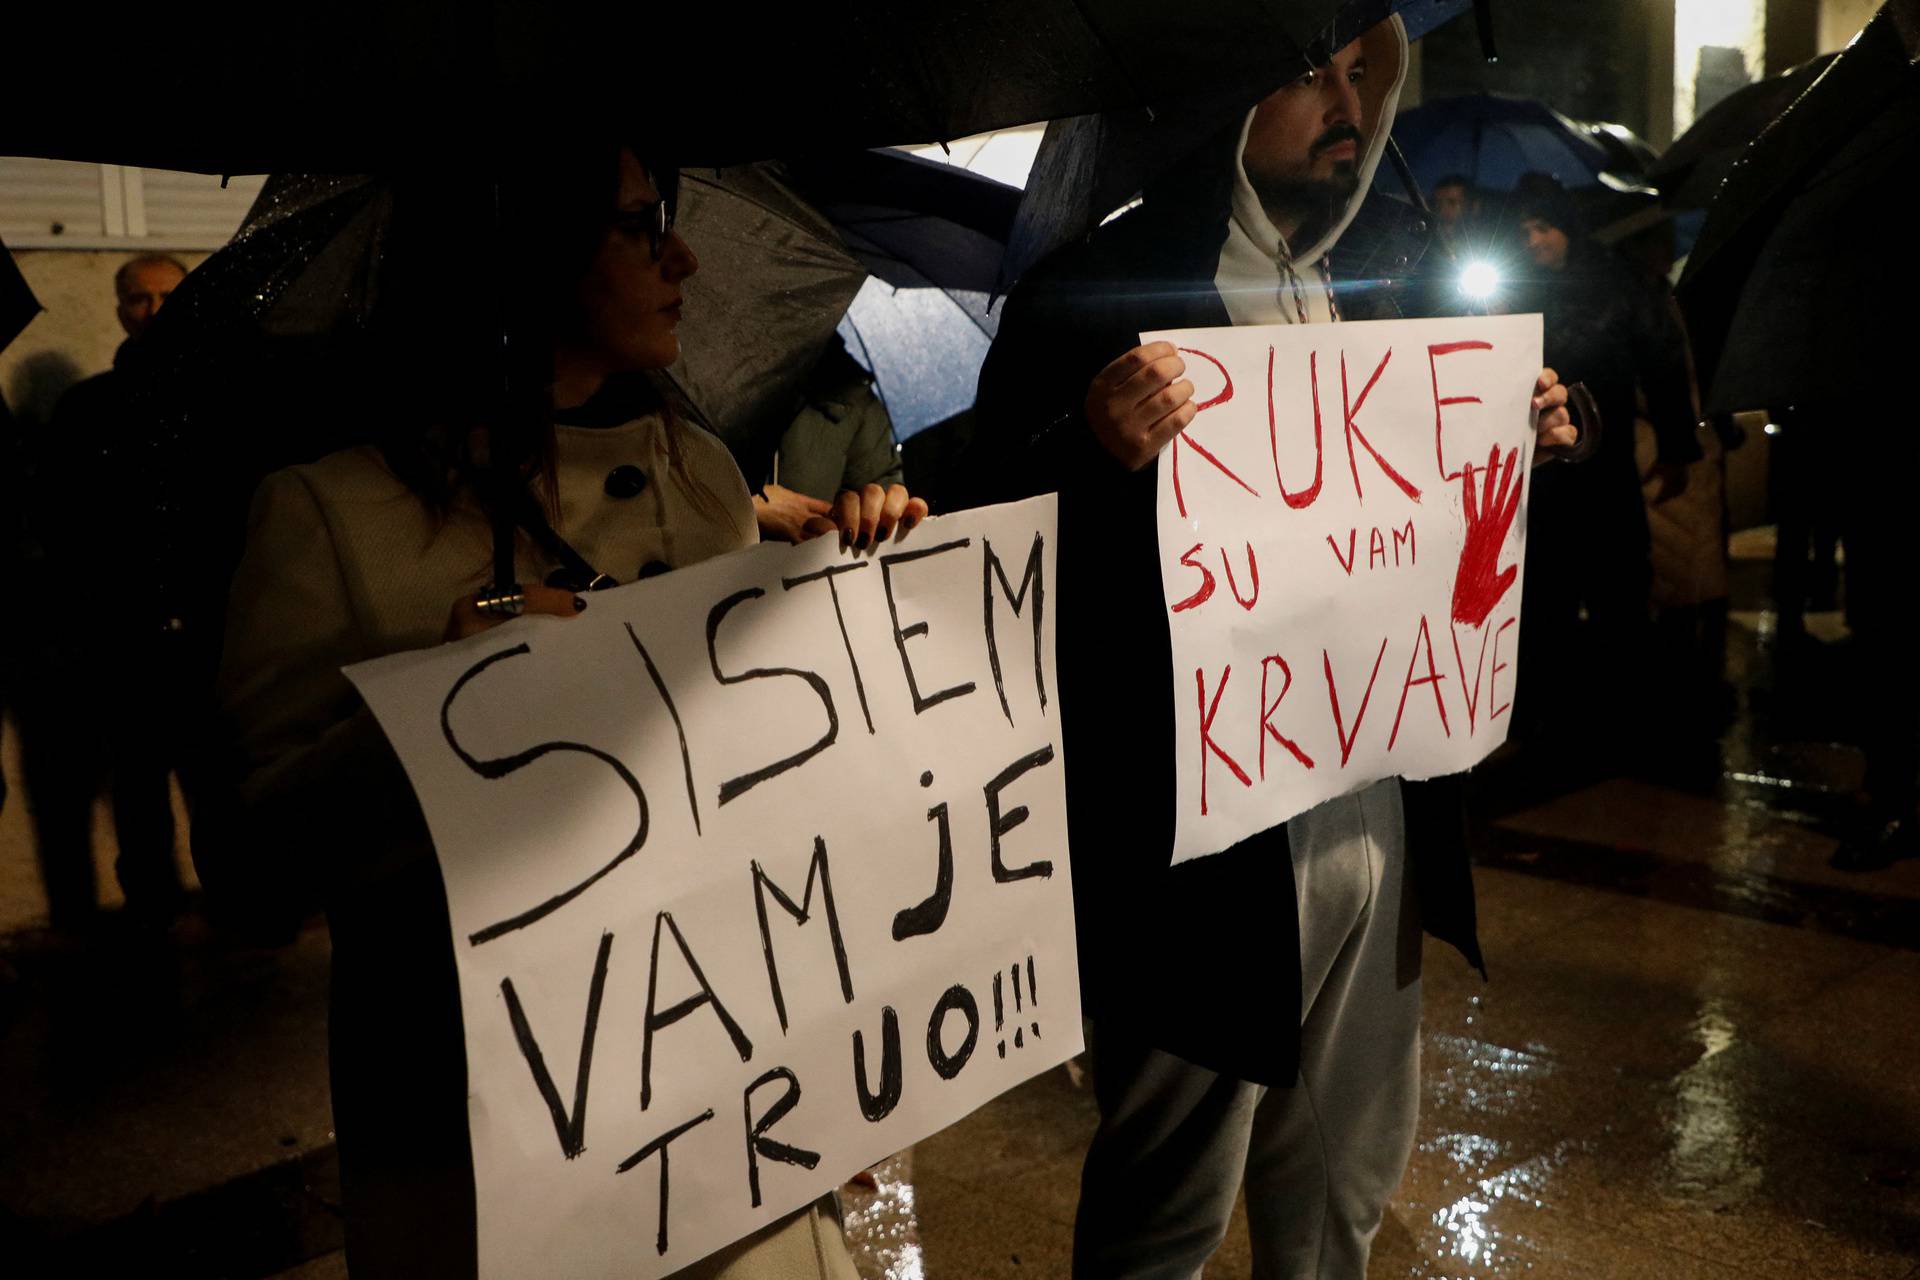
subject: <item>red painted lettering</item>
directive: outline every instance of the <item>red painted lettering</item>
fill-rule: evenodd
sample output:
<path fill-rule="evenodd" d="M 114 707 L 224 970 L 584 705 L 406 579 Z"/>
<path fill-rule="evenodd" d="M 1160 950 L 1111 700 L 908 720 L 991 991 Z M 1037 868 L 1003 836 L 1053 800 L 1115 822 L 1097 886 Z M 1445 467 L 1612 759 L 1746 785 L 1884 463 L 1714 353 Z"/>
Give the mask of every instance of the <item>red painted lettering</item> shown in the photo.
<path fill-rule="evenodd" d="M 1415 640 L 1395 719 L 1388 746 L 1390 752 L 1394 747 L 1401 724 L 1408 693 L 1414 686 L 1427 685 L 1431 687 L 1445 736 L 1450 737 L 1450 728 L 1439 684 L 1444 678 L 1436 669 L 1427 619 L 1423 613 Z M 1423 647 L 1425 652 L 1428 670 L 1428 674 L 1417 679 L 1413 678 L 1413 671 Z"/>
<path fill-rule="evenodd" d="M 1490 633 L 1482 628 L 1480 650 L 1476 660 L 1476 671 L 1470 695 L 1467 690 L 1463 659 L 1457 639 L 1457 628 L 1450 621 L 1450 632 L 1456 657 L 1456 666 L 1460 677 L 1464 701 L 1469 712 L 1470 738 L 1475 731 L 1477 707 L 1480 694 L 1481 680 L 1487 645 Z"/>
<path fill-rule="evenodd" d="M 1508 664 L 1499 661 L 1499 637 L 1507 629 L 1516 625 L 1518 619 L 1511 617 L 1500 625 L 1495 634 L 1493 662 L 1489 678 L 1489 696 L 1497 701 L 1497 676 L 1500 671 L 1508 668 Z M 1490 722 L 1511 708 L 1510 702 L 1494 707 L 1490 712 Z"/>
<path fill-rule="evenodd" d="M 1347 450 L 1357 498 L 1364 501 L 1353 445 L 1356 438 L 1389 478 L 1414 502 L 1420 502 L 1421 492 L 1386 460 L 1358 428 L 1355 420 L 1364 405 L 1367 396 L 1376 384 L 1390 361 L 1392 352 L 1390 347 L 1365 384 L 1357 400 L 1350 398 L 1348 391 L 1348 377 L 1345 353 L 1341 355 L 1341 373 Z"/>
<path fill-rule="evenodd" d="M 1230 560 L 1224 547 L 1221 550 L 1223 565 L 1233 597 L 1243 610 L 1251 611 L 1258 600 L 1260 585 L 1259 573 L 1254 550 L 1249 542 L 1246 548 L 1252 595 L 1244 599 L 1240 594 L 1233 574 Z"/>
<path fill-rule="evenodd" d="M 1417 564 L 1414 521 L 1409 520 L 1402 529 L 1393 529 L 1394 563 L 1397 567 L 1401 563 L 1400 550 L 1403 540 L 1407 548 L 1407 565 Z"/>
<path fill-rule="evenodd" d="M 1352 571 L 1357 544 L 1357 530 L 1350 529 L 1348 551 L 1345 557 L 1341 556 L 1339 549 L 1332 535 L 1327 535 L 1326 540 L 1346 574 L 1350 577 Z"/>
<path fill-rule="evenodd" d="M 1173 437 L 1171 453 L 1172 481 L 1178 509 L 1183 518 L 1189 514 L 1184 497 L 1180 463 L 1182 447 L 1190 447 L 1204 459 L 1250 494 L 1258 498 L 1258 493 L 1197 440 L 1189 428 Z M 1196 415 L 1200 412 L 1230 401 L 1234 394 L 1232 379 L 1223 362 L 1209 354 L 1192 348 L 1176 348 L 1181 352 L 1208 360 L 1219 370 L 1224 380 L 1223 390 L 1218 394 L 1196 405 Z"/>
<path fill-rule="evenodd" d="M 1323 667 L 1334 721 L 1342 753 L 1341 762 L 1343 769 L 1348 761 L 1362 724 L 1388 640 L 1384 637 L 1356 716 L 1352 735 L 1346 732 L 1341 712 L 1335 679 L 1329 653 L 1323 648 Z"/>
<path fill-rule="evenodd" d="M 1175 613 L 1195 608 L 1207 601 L 1215 591 L 1216 581 L 1209 569 L 1195 558 L 1203 549 L 1204 544 L 1196 544 L 1180 556 L 1179 563 L 1199 571 L 1202 576 L 1201 584 L 1191 596 L 1171 606 L 1171 610 Z"/>
<path fill-rule="evenodd" d="M 1370 551 L 1369 566 L 1370 570 L 1386 565 L 1387 553 L 1384 536 L 1379 528 L 1375 526 L 1370 533 Z"/>
<path fill-rule="evenodd" d="M 1443 481 L 1450 481 L 1460 478 L 1461 472 L 1449 472 L 1445 465 L 1442 436 L 1444 427 L 1443 408 L 1450 405 L 1483 403 L 1480 397 L 1470 395 L 1442 397 L 1438 386 L 1437 369 L 1438 357 L 1464 350 L 1493 350 L 1492 344 L 1478 339 L 1443 343 L 1429 344 L 1428 348 L 1435 412 L 1436 461 Z"/>
<path fill-rule="evenodd" d="M 1200 715 L 1200 812 L 1203 817 L 1208 813 L 1207 770 L 1207 757 L 1209 751 L 1218 756 L 1243 785 L 1252 787 L 1252 780 L 1238 764 L 1211 737 L 1210 730 L 1231 674 L 1231 665 L 1225 668 L 1210 706 L 1205 692 L 1204 669 L 1196 668 L 1196 677 Z"/>
<path fill-rule="evenodd" d="M 1267 741 L 1269 735 L 1278 742 L 1301 764 L 1309 770 L 1315 767 L 1314 761 L 1292 740 L 1279 732 L 1271 723 L 1271 718 L 1285 698 L 1293 679 L 1289 666 L 1279 654 L 1262 658 L 1261 675 L 1261 713 L 1258 768 L 1260 779 L 1265 780 Z M 1270 703 L 1266 699 L 1269 669 L 1277 665 L 1283 674 L 1283 686 L 1278 696 Z"/>
<path fill-rule="evenodd" d="M 1320 493 L 1323 476 L 1323 444 L 1322 421 L 1317 382 L 1317 352 L 1310 352 L 1309 360 L 1315 459 L 1313 481 L 1307 488 L 1297 493 L 1289 491 L 1281 477 L 1277 455 L 1277 431 L 1274 401 L 1274 348 L 1270 346 L 1267 379 L 1270 443 L 1276 481 L 1283 499 L 1290 508 L 1302 509 L 1311 505 Z"/>

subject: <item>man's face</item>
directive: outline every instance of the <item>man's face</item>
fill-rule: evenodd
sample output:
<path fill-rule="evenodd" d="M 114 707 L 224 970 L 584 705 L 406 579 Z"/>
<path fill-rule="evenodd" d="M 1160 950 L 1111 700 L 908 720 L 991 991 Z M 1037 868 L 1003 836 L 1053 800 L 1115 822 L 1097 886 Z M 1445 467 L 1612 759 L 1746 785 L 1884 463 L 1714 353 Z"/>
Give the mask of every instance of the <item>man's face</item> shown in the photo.
<path fill-rule="evenodd" d="M 1569 239 L 1563 231 L 1538 218 L 1527 218 L 1521 222 L 1521 231 L 1525 238 L 1527 250 L 1536 266 L 1545 270 L 1558 271 L 1565 269 L 1569 248 Z"/>
<path fill-rule="evenodd" d="M 1251 184 L 1265 201 L 1296 205 L 1345 198 L 1357 190 L 1360 153 L 1365 145 L 1359 87 L 1368 70 L 1358 40 L 1337 51 L 1328 65 L 1316 69 L 1269 95 L 1255 110 L 1243 154 L 1243 163 Z"/>
<path fill-rule="evenodd" d="M 185 276 L 170 263 L 142 263 L 127 270 L 124 274 L 117 292 L 117 316 L 128 337 L 138 338 L 143 334 L 160 308 Z"/>
<path fill-rule="evenodd" d="M 1446 184 L 1435 189 L 1432 206 L 1433 213 L 1442 227 L 1455 227 L 1466 217 L 1468 205 L 1467 192 L 1465 187 L 1458 184 Z"/>

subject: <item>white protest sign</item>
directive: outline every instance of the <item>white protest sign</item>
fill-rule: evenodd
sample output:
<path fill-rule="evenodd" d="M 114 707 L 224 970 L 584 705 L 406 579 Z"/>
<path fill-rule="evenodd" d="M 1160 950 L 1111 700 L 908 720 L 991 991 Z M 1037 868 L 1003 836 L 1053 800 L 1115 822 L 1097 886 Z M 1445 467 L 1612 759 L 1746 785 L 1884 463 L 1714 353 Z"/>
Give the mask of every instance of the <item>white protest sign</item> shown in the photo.
<path fill-rule="evenodd" d="M 1162 457 L 1158 483 L 1158 540 L 1172 643 L 1177 779 L 1176 862 L 1215 853 L 1327 800 L 1388 776 L 1433 777 L 1469 768 L 1505 740 L 1514 682 L 1529 471 L 1533 449 L 1531 393 L 1542 360 L 1539 316 L 1513 316 L 1201 329 L 1143 334 L 1181 348 L 1200 411 Z"/>
<path fill-rule="evenodd" d="M 391 739 L 420 798 L 446 879 L 465 1027 L 482 1276 L 660 1277 L 793 1210 L 1082 1048 L 1053 648 L 1054 501 L 1051 497 L 932 520 L 865 556 L 843 551 L 830 536 L 796 547 L 765 545 L 595 596 L 575 620 L 524 618 L 462 642 L 360 664 L 348 671 Z"/>

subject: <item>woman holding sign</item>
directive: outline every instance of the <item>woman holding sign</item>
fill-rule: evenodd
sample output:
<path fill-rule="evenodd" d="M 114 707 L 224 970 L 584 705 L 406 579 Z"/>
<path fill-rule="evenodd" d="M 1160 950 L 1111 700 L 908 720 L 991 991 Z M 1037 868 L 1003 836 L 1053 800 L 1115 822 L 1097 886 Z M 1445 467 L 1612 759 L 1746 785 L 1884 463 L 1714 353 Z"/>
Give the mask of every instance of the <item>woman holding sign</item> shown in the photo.
<path fill-rule="evenodd" d="M 693 251 L 672 229 L 677 175 L 624 149 L 575 146 L 496 185 L 471 177 L 399 190 L 377 330 L 389 359 L 384 441 L 273 474 L 259 487 L 233 592 L 220 681 L 221 709 L 242 760 L 240 790 L 261 857 L 277 857 L 308 899 L 326 902 L 333 939 L 332 1087 L 345 1199 L 348 1259 L 355 1277 L 474 1275 L 475 1194 L 459 996 L 443 885 L 427 829 L 397 759 L 340 669 L 344 664 L 475 634 L 521 613 L 568 620 L 590 607 L 592 589 L 652 575 L 749 545 L 758 538 L 754 509 L 739 471 L 720 442 L 680 420 L 645 379 L 677 359 L 682 282 L 698 268 Z M 830 1203 L 822 1201 L 712 1256 L 686 1272 L 706 1277 L 854 1277 Z M 861 547 L 913 526 L 927 509 L 899 486 L 843 496 L 831 515 L 808 520 L 803 537 L 834 531 Z M 504 467 L 486 449 L 515 446 L 498 426 L 500 315 L 510 315 L 530 385 L 551 384 L 550 402 L 508 407 L 510 417 L 544 424 Z M 517 592 L 489 591 L 495 527 L 502 520 L 517 526 Z M 500 264 L 496 219 L 516 228 L 520 262 Z"/>

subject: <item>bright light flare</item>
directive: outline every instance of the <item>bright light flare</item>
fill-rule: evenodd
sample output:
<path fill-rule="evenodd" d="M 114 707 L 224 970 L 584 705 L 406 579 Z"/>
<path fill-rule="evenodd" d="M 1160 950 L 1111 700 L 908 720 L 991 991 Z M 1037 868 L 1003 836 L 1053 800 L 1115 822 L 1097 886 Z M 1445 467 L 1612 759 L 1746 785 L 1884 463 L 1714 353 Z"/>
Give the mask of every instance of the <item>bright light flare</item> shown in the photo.
<path fill-rule="evenodd" d="M 1459 286 L 1463 294 L 1476 300 L 1484 300 L 1494 296 L 1501 282 L 1499 272 L 1493 264 L 1484 260 L 1475 260 L 1468 263 L 1460 273 Z"/>

